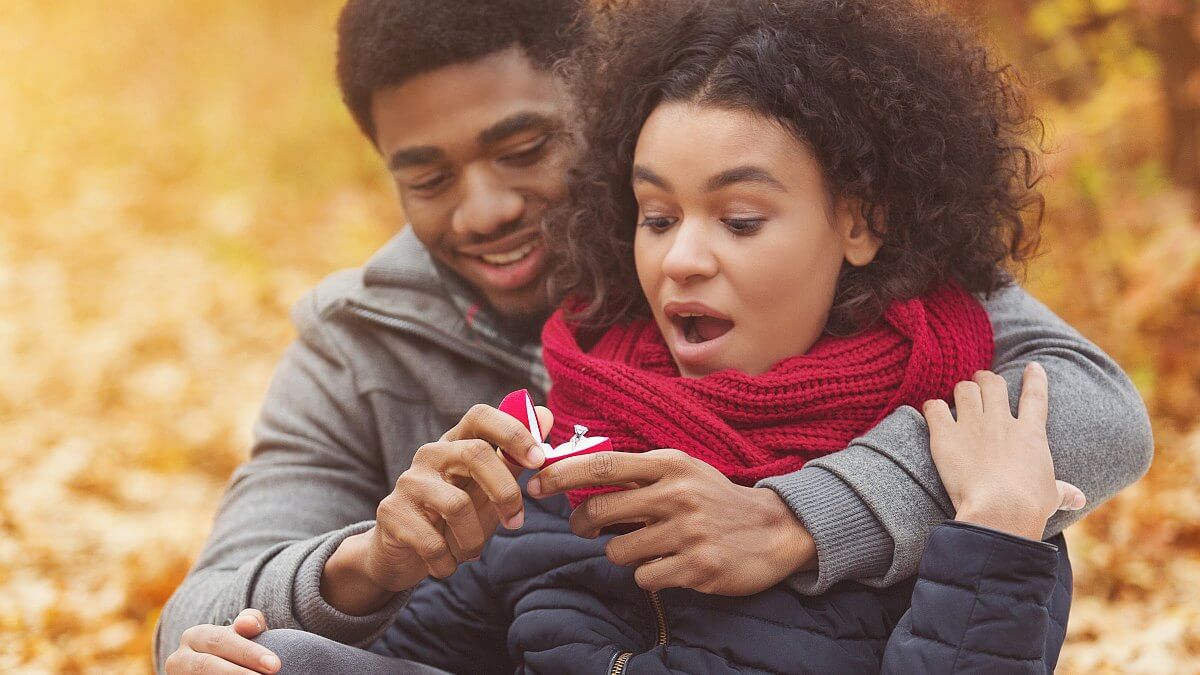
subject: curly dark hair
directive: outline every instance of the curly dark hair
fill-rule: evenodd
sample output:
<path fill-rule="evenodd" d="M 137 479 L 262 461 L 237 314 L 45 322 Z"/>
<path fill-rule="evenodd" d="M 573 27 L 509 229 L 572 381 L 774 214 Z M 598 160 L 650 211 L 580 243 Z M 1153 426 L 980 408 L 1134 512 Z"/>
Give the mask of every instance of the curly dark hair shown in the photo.
<path fill-rule="evenodd" d="M 362 132 L 374 143 L 375 131 L 370 114 L 372 96 L 378 89 L 398 85 L 415 76 L 446 66 L 474 61 L 512 46 L 519 46 L 535 64 L 548 69 L 578 43 L 583 26 L 582 0 L 350 0 L 341 11 L 338 22 L 337 76 L 344 101 Z"/>
<path fill-rule="evenodd" d="M 571 298 L 572 317 L 596 329 L 648 313 L 637 279 L 632 250 L 638 212 L 630 182 L 634 149 L 645 119 L 663 102 L 690 102 L 752 112 L 779 121 L 814 152 L 832 196 L 856 199 L 882 246 L 872 264 L 860 268 L 844 264 L 827 331 L 854 331 L 877 319 L 891 302 L 921 296 L 937 283 L 951 278 L 971 292 L 989 293 L 1012 281 L 1011 268 L 1022 266 L 1035 250 L 1044 201 L 1037 191 L 1043 125 L 1028 107 L 1019 77 L 1010 65 L 997 65 L 970 30 L 958 20 L 918 0 L 612 0 L 595 13 L 589 43 L 576 50 L 566 70 L 584 113 L 583 136 L 589 149 L 570 175 L 571 202 L 546 227 L 558 262 L 551 284 L 556 299 Z"/>

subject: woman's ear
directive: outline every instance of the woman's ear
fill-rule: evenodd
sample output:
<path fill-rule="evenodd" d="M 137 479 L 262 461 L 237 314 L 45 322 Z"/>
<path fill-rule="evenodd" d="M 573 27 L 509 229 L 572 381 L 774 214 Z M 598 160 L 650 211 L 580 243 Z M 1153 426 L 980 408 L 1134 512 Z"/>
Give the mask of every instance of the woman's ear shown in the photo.
<path fill-rule="evenodd" d="M 873 233 L 868 223 L 866 214 L 863 213 L 862 202 L 857 199 L 842 198 L 838 200 L 836 211 L 837 227 L 842 239 L 845 260 L 853 266 L 862 267 L 872 262 L 882 245 L 882 240 Z"/>

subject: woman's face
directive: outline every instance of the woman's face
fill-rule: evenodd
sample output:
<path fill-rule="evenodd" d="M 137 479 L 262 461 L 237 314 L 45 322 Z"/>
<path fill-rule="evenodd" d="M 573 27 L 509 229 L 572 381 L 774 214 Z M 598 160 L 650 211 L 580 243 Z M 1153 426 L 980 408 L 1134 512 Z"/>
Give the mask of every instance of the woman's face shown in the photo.
<path fill-rule="evenodd" d="M 752 113 L 689 103 L 670 103 L 659 106 L 647 119 L 634 152 L 633 188 L 640 210 L 634 245 L 636 271 L 653 315 L 683 376 L 698 377 L 730 368 L 757 376 L 785 358 L 805 353 L 821 335 L 830 310 L 843 260 L 859 266 L 871 262 L 879 246 L 854 205 L 843 200 L 831 201 L 821 170 L 811 151 L 778 123 Z"/>

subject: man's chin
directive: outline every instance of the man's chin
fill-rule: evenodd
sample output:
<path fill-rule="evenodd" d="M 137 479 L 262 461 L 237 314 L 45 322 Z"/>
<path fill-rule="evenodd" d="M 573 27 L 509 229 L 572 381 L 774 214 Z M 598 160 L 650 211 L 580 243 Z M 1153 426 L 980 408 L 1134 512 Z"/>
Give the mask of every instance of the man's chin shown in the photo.
<path fill-rule="evenodd" d="M 515 337 L 538 336 L 543 326 L 553 309 L 549 301 L 547 292 L 538 287 L 519 294 L 508 293 L 498 294 L 484 293 L 487 300 L 502 330 Z"/>

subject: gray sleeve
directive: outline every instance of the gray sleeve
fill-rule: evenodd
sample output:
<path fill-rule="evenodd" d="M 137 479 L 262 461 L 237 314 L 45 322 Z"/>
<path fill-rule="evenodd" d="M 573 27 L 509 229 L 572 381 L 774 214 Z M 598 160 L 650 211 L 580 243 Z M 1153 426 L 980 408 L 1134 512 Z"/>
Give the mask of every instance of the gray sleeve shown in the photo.
<path fill-rule="evenodd" d="M 364 644 L 375 638 L 397 614 L 407 596 L 403 593 L 375 614 L 360 617 L 345 615 L 328 604 L 320 594 L 320 580 L 325 562 L 345 538 L 370 528 L 378 504 L 388 490 L 370 405 L 357 394 L 353 375 L 313 314 L 311 295 L 296 308 L 301 337 L 288 349 L 273 379 L 256 428 L 252 458 L 236 471 L 223 497 L 211 533 L 198 561 L 163 609 L 155 637 L 155 663 L 160 669 L 167 656 L 178 647 L 182 631 L 196 624 L 227 624 L 244 608 L 253 607 L 264 611 L 269 627 L 302 629 L 347 644 Z"/>
<path fill-rule="evenodd" d="M 846 578 L 883 587 L 915 574 L 929 533 L 936 524 L 953 516 L 953 509 L 930 457 L 928 431 L 921 413 L 905 405 L 844 450 L 813 461 L 797 472 L 759 482 L 777 491 L 813 535 L 818 553 L 818 571 L 795 574 L 788 582 L 801 592 L 815 594 Z M 995 294 L 983 303 L 992 321 L 996 345 L 993 369 L 1007 380 L 1015 411 L 1024 365 L 1035 360 L 1046 368 L 1050 386 L 1048 437 L 1058 478 L 1076 484 L 1089 498 L 1085 510 L 1059 513 L 1049 520 L 1045 536 L 1056 534 L 1142 476 L 1148 468 L 1154 451 L 1147 410 L 1132 383 L 1114 361 L 1021 288 L 1013 286 Z"/>

